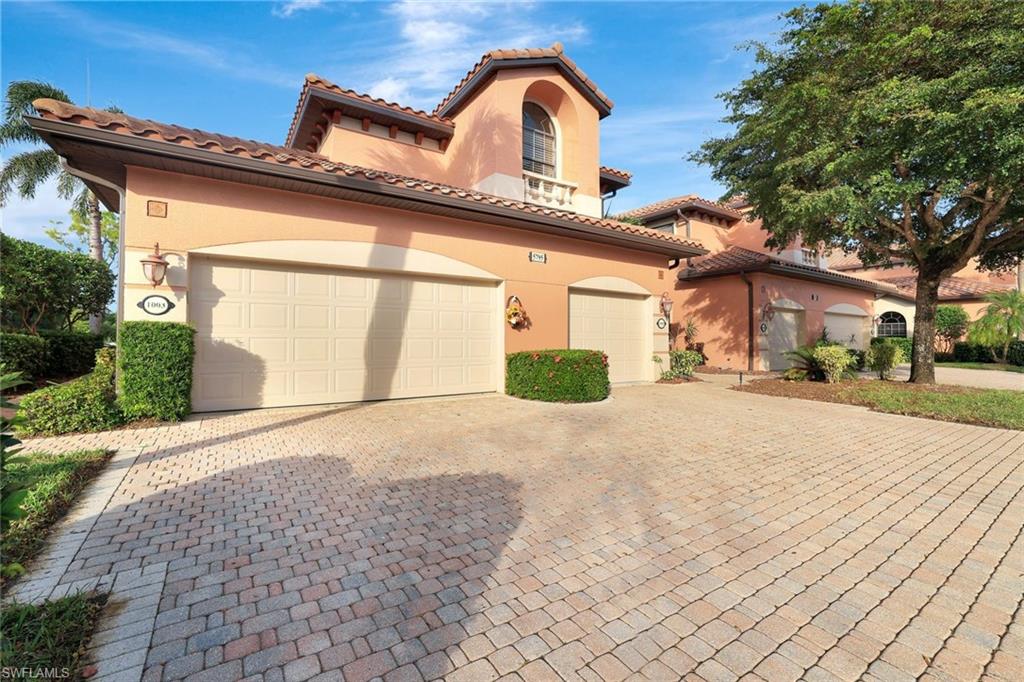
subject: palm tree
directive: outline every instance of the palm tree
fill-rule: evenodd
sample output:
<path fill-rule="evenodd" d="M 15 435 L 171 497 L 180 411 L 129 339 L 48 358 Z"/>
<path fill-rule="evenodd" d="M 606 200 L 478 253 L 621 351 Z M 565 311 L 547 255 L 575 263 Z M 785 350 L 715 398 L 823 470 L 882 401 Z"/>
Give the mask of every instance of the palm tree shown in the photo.
<path fill-rule="evenodd" d="M 1024 333 L 1024 292 L 1013 290 L 1009 291 L 990 293 L 984 297 L 989 304 L 984 310 L 980 318 L 972 324 L 968 336 L 969 341 L 991 347 L 993 359 L 1006 363 L 1010 344 Z M 1002 358 L 997 357 L 996 349 L 1002 350 Z"/>
<path fill-rule="evenodd" d="M 93 260 L 104 261 L 101 212 L 98 199 L 81 181 L 63 168 L 56 152 L 46 146 L 13 154 L 7 161 L 0 172 L 0 206 L 5 206 L 14 192 L 26 199 L 34 198 L 38 186 L 56 176 L 58 197 L 72 200 L 74 209 L 90 217 L 89 254 Z M 24 120 L 23 115 L 35 113 L 31 103 L 38 98 L 48 98 L 70 103 L 71 99 L 64 91 L 48 83 L 36 81 L 13 81 L 8 85 L 0 133 L 0 147 L 21 143 L 41 143 L 41 139 Z M 97 334 L 101 332 L 102 315 L 92 315 L 89 320 L 90 330 Z"/>

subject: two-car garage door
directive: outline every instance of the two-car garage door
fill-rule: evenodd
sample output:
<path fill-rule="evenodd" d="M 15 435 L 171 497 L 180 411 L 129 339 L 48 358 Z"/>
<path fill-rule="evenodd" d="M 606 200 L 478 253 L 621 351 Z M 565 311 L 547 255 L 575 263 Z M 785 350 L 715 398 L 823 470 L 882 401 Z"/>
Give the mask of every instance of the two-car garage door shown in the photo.
<path fill-rule="evenodd" d="M 499 358 L 497 285 L 473 281 L 435 279 L 295 266 L 195 258 L 190 267 L 190 317 L 198 332 L 193 408 L 200 411 L 411 397 L 494 391 L 498 385 Z"/>

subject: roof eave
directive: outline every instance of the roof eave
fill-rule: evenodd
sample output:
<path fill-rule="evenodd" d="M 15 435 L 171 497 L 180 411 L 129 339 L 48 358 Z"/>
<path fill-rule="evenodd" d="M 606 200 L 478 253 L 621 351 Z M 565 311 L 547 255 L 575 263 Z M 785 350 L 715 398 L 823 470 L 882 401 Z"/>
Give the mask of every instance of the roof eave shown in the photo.
<path fill-rule="evenodd" d="M 441 105 L 434 113 L 439 116 L 446 117 L 450 116 L 460 108 L 462 103 L 470 98 L 480 86 L 485 83 L 497 70 L 520 68 L 530 68 L 540 66 L 555 66 L 598 111 L 601 119 L 611 114 L 611 107 L 594 93 L 579 76 L 575 73 L 557 55 L 549 57 L 538 57 L 495 59 L 490 59 L 471 76 L 450 99 Z"/>
<path fill-rule="evenodd" d="M 798 267 L 792 267 L 776 262 L 754 264 L 707 272 L 687 270 L 681 271 L 676 278 L 681 281 L 689 281 L 738 274 L 742 272 L 765 272 L 793 278 L 852 288 L 890 295 L 901 295 L 897 292 L 870 281 L 864 280 L 854 281 L 845 277 L 838 277 L 830 273 L 806 270 Z"/>
<path fill-rule="evenodd" d="M 442 195 L 356 177 L 318 171 L 237 156 L 145 138 L 130 138 L 118 133 L 35 116 L 25 116 L 26 122 L 55 149 L 57 139 L 64 138 L 91 143 L 110 149 L 118 149 L 209 166 L 232 169 L 254 174 L 284 178 L 306 184 L 331 187 L 361 195 L 382 196 L 420 206 L 444 207 L 467 215 L 464 220 L 483 215 L 503 225 L 569 236 L 587 235 L 589 241 L 597 241 L 676 258 L 694 257 L 707 254 L 704 248 L 668 242 L 626 232 L 621 232 L 547 215 L 531 213 L 511 207 L 482 204 L 454 196 Z"/>
<path fill-rule="evenodd" d="M 686 202 L 662 209 L 657 212 L 638 217 L 645 222 L 645 223 L 669 216 L 676 215 L 677 211 L 698 210 L 713 214 L 734 222 L 738 222 L 743 216 L 734 211 L 725 208 L 717 207 L 699 202 L 691 201 Z"/>

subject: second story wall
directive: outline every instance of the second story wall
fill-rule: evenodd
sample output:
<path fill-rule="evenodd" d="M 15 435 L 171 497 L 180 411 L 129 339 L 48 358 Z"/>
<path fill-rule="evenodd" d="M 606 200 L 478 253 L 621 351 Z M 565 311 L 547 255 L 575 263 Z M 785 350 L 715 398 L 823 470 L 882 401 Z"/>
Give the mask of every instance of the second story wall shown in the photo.
<path fill-rule="evenodd" d="M 454 137 L 446 143 L 400 131 L 393 137 L 386 127 L 374 124 L 367 126 L 359 119 L 345 117 L 328 127 L 318 151 L 332 160 L 476 190 L 495 195 L 596 216 L 601 214 L 599 180 L 599 113 L 581 93 L 553 66 L 499 70 L 451 117 L 455 124 Z M 524 172 L 522 107 L 528 101 L 539 105 L 550 115 L 555 127 L 556 149 L 556 169 L 554 177 L 540 178 Z"/>

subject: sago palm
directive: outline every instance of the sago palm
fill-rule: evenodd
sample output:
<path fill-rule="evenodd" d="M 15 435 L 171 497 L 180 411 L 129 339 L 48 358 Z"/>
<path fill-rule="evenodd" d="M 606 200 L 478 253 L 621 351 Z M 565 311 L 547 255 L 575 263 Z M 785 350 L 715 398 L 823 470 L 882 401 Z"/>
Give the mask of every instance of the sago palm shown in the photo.
<path fill-rule="evenodd" d="M 95 260 L 104 261 L 101 212 L 97 197 L 77 178 L 64 169 L 56 152 L 46 146 L 15 153 L 8 158 L 0 172 L 0 206 L 6 206 L 13 194 L 29 199 L 34 197 L 39 186 L 56 177 L 58 196 L 72 201 L 75 210 L 89 217 L 89 254 Z M 0 146 L 7 147 L 14 144 L 41 143 L 41 139 L 24 120 L 23 116 L 35 113 L 31 103 L 38 98 L 47 98 L 71 103 L 71 99 L 64 91 L 48 83 L 36 81 L 13 81 L 8 85 L 4 107 L 3 121 L 0 125 Z M 93 333 L 101 333 L 102 315 L 90 316 L 90 328 Z"/>

